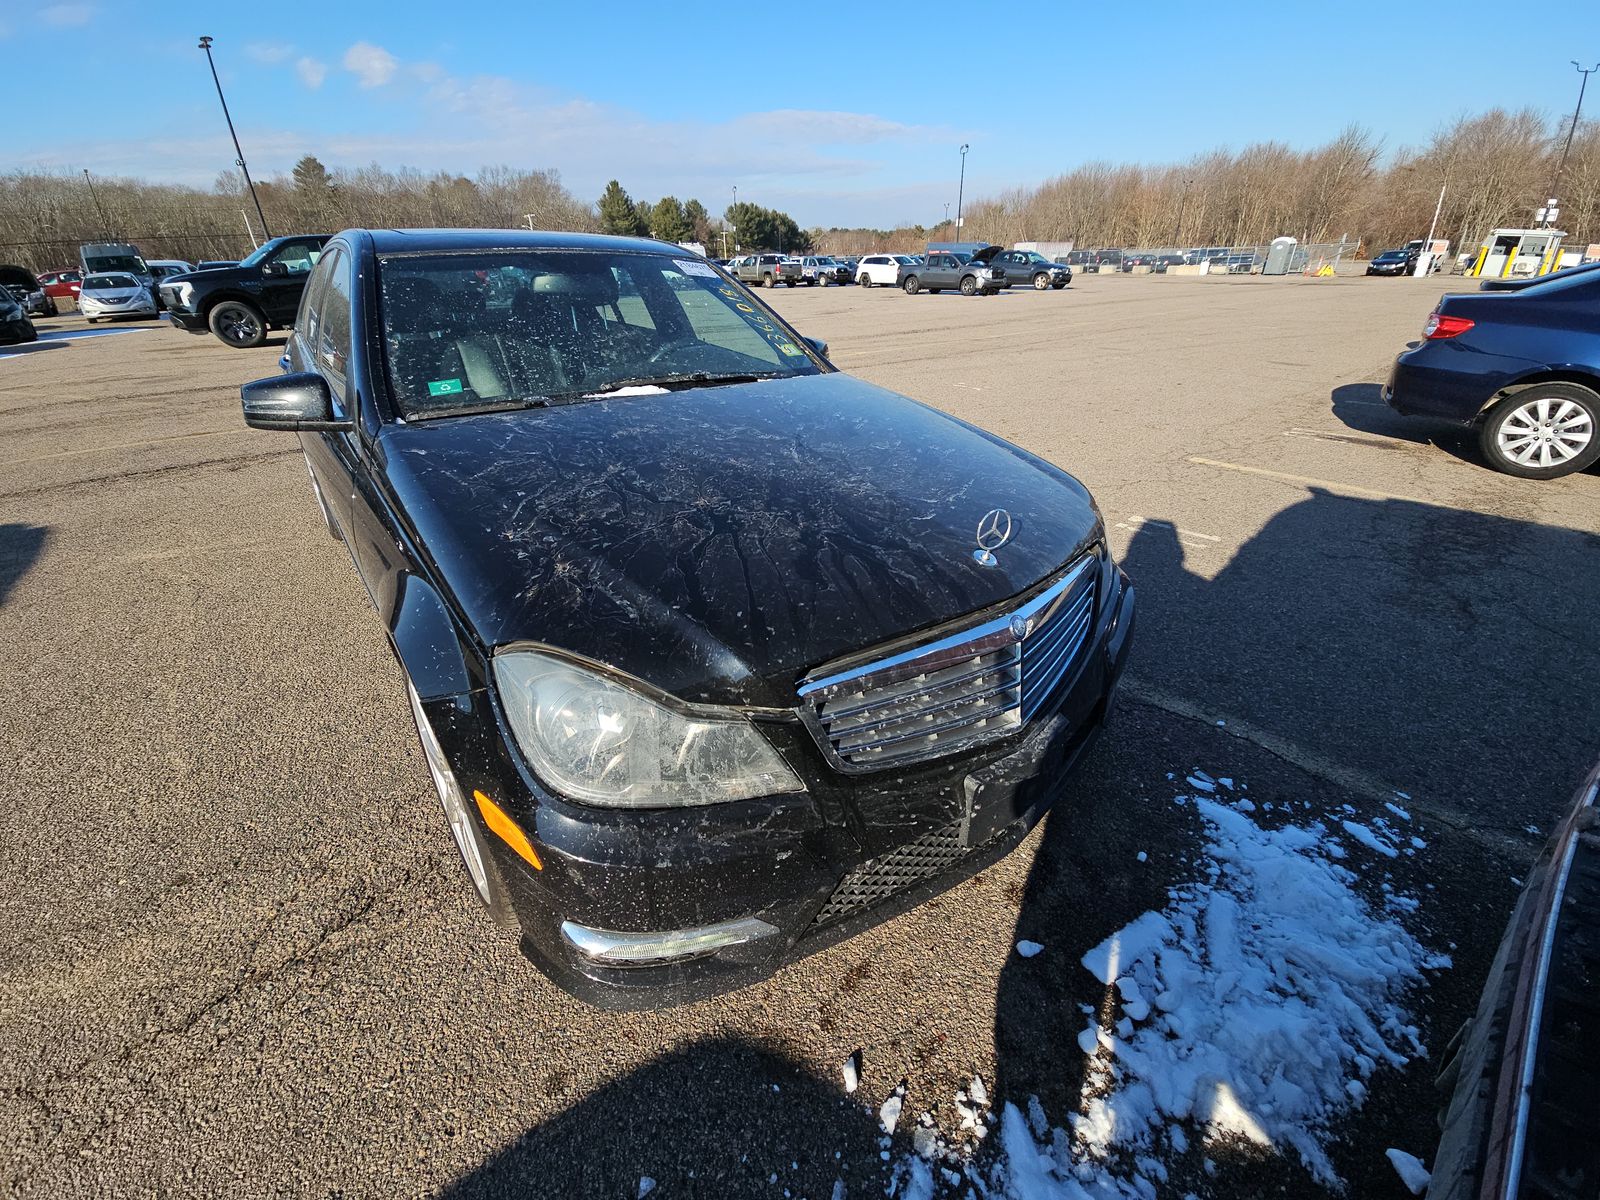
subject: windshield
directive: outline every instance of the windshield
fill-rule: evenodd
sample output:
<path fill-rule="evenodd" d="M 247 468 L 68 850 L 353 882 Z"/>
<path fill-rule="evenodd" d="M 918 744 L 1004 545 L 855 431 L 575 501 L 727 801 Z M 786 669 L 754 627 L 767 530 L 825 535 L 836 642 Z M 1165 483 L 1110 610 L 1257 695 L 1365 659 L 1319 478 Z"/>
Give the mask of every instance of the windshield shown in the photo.
<path fill-rule="evenodd" d="M 108 290 L 134 288 L 140 286 L 137 280 L 130 275 L 116 274 L 106 274 L 104 275 L 92 275 L 85 278 L 82 283 L 82 290 Z"/>
<path fill-rule="evenodd" d="M 1398 251 L 1392 250 L 1381 253 L 1378 257 L 1376 261 L 1397 261 L 1406 257 L 1405 251 Z"/>
<path fill-rule="evenodd" d="M 903 255 L 892 256 L 897 263 L 901 265 L 913 265 L 914 261 L 911 257 Z"/>
<path fill-rule="evenodd" d="M 96 272 L 117 271 L 144 274 L 148 273 L 147 267 L 139 257 L 124 255 L 107 255 L 103 256 L 91 256 L 86 259 L 86 264 L 90 270 Z"/>
<path fill-rule="evenodd" d="M 562 250 L 490 250 L 467 253 L 382 258 L 378 273 L 389 375 L 400 410 L 409 417 L 580 400 L 625 388 L 697 386 L 758 378 L 819 373 L 819 367 L 796 334 L 702 261 L 666 255 Z"/>

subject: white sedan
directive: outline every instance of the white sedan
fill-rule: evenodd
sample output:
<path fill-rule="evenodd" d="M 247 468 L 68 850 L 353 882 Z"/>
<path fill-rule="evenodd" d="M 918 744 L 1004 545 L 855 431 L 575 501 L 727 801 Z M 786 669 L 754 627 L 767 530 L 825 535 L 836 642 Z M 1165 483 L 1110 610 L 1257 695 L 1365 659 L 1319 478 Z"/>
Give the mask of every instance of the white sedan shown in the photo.
<path fill-rule="evenodd" d="M 157 316 L 156 301 L 149 286 L 134 275 L 120 272 L 86 274 L 82 281 L 78 304 L 80 311 L 91 324 L 103 318 L 122 316 Z"/>
<path fill-rule="evenodd" d="M 880 286 L 899 286 L 904 268 L 911 265 L 913 261 L 909 256 L 901 255 L 876 254 L 863 257 L 858 264 L 855 281 L 863 287 Z"/>

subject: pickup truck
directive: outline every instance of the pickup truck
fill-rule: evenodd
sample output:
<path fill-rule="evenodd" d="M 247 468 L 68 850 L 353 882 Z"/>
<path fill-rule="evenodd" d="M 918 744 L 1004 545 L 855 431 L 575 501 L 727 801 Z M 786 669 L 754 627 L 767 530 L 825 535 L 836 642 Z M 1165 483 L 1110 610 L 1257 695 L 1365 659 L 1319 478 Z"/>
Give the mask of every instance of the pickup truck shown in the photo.
<path fill-rule="evenodd" d="M 242 349 L 261 345 L 269 328 L 286 329 L 293 324 L 309 275 L 331 234 L 282 236 L 267 242 L 236 266 L 204 270 L 162 278 L 158 295 L 173 324 L 193 334 L 212 333 L 228 346 Z"/>
<path fill-rule="evenodd" d="M 1007 286 L 1006 271 L 988 261 L 992 256 L 981 258 L 970 256 L 964 252 L 936 251 L 929 254 L 925 263 L 904 267 L 900 286 L 910 296 L 924 290 L 935 294 L 945 289 L 959 289 L 963 295 L 993 295 Z"/>
<path fill-rule="evenodd" d="M 803 279 L 802 267 L 798 261 L 776 253 L 762 253 L 754 255 L 748 255 L 738 260 L 735 270 L 736 277 L 742 282 L 770 288 L 781 282 L 792 288 Z"/>

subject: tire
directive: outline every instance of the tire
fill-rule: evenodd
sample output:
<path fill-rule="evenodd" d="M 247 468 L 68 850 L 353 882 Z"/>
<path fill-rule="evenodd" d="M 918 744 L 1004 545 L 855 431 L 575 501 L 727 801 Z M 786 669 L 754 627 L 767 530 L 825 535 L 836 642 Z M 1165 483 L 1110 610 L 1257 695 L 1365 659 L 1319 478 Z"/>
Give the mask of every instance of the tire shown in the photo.
<path fill-rule="evenodd" d="M 1066 281 L 1051 284 L 1051 288 L 1054 290 L 1062 290 L 1069 285 Z"/>
<path fill-rule="evenodd" d="M 1048 273 L 1042 271 L 1035 274 L 1032 279 L 1032 284 L 1034 289 L 1041 292 L 1047 290 L 1050 286 L 1050 281 Z"/>
<path fill-rule="evenodd" d="M 1531 385 L 1508 396 L 1490 410 L 1479 434 L 1480 449 L 1491 466 L 1504 473 L 1527 479 L 1554 479 L 1586 469 L 1600 457 L 1600 395 L 1588 388 L 1573 383 L 1555 382 Z"/>
<path fill-rule="evenodd" d="M 445 816 L 447 827 L 455 843 L 474 895 L 496 924 L 512 929 L 518 925 L 503 878 L 488 846 L 488 833 L 459 783 L 443 784 L 436 770 L 436 764 L 448 764 L 423 710 L 414 686 L 407 680 L 407 689 L 425 760 L 428 764 Z"/>
<path fill-rule="evenodd" d="M 85 318 L 87 323 L 91 325 L 97 323 L 100 318 Z"/>
<path fill-rule="evenodd" d="M 976 278 L 970 275 L 966 275 L 960 280 L 959 287 L 960 292 L 965 296 L 974 296 L 979 290 Z"/>
<path fill-rule="evenodd" d="M 910 275 L 902 282 L 902 288 L 907 295 L 916 295 L 921 290 L 919 278 L 915 275 Z"/>
<path fill-rule="evenodd" d="M 931 287 L 927 289 L 929 293 L 937 295 L 944 289 L 941 288 Z"/>
<path fill-rule="evenodd" d="M 59 315 L 59 309 L 53 298 L 48 300 L 45 315 L 52 318 Z"/>
<path fill-rule="evenodd" d="M 770 274 L 764 274 L 762 278 L 762 286 L 769 289 L 775 287 L 775 282 L 774 277 Z"/>
<path fill-rule="evenodd" d="M 794 288 L 796 285 L 796 281 L 792 280 L 786 280 L 785 283 L 790 288 Z"/>
<path fill-rule="evenodd" d="M 267 323 L 263 314 L 253 306 L 242 301 L 226 300 L 215 305 L 208 314 L 208 326 L 213 334 L 226 345 L 237 349 L 253 348 L 261 345 L 266 338 Z"/>
<path fill-rule="evenodd" d="M 869 274 L 863 274 L 858 281 L 861 287 L 865 289 L 870 288 L 873 286 L 871 278 Z"/>

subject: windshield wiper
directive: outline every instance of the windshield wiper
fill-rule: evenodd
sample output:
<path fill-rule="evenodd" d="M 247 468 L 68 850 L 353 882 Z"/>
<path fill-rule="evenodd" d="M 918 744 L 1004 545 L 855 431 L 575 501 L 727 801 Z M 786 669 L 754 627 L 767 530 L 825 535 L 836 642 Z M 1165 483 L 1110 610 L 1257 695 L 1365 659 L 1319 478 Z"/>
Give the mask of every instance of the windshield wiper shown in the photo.
<path fill-rule="evenodd" d="M 671 390 L 684 390 L 694 387 L 753 382 L 783 376 L 785 372 L 751 372 L 717 373 L 702 371 L 657 375 L 642 375 L 609 381 L 602 386 L 555 394 L 550 398 L 556 400 L 571 398 L 605 396 L 630 387 L 656 386 Z"/>
<path fill-rule="evenodd" d="M 413 422 L 433 420 L 452 417 L 545 407 L 552 402 L 552 398 L 545 396 L 531 396 L 434 410 L 419 410 L 408 414 L 406 420 Z"/>

